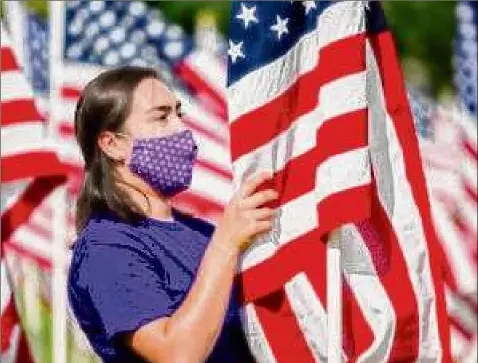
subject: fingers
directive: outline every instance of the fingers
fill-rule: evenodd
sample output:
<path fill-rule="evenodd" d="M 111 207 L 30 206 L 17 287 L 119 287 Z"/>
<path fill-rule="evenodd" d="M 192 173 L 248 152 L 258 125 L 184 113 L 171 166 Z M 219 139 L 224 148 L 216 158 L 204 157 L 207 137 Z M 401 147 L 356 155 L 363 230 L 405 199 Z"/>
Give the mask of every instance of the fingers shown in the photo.
<path fill-rule="evenodd" d="M 247 198 L 243 200 L 241 204 L 244 209 L 253 209 L 261 206 L 266 203 L 274 200 L 278 198 L 279 194 L 275 191 L 271 189 L 270 189 L 259 192 L 258 192 Z"/>
<path fill-rule="evenodd" d="M 251 239 L 254 239 L 257 235 L 271 231 L 271 230 L 273 227 L 273 222 L 270 220 L 264 220 L 260 221 L 256 221 L 253 232 L 251 234 Z"/>
<path fill-rule="evenodd" d="M 244 198 L 246 198 L 252 194 L 259 186 L 267 180 L 272 178 L 272 173 L 268 172 L 262 172 L 257 175 L 248 179 L 243 185 L 240 189 L 239 194 Z"/>
<path fill-rule="evenodd" d="M 261 209 L 256 209 L 252 211 L 251 212 L 251 217 L 255 219 L 256 220 L 266 220 L 273 219 L 275 216 L 276 215 L 274 210 L 270 208 L 259 208 Z"/>

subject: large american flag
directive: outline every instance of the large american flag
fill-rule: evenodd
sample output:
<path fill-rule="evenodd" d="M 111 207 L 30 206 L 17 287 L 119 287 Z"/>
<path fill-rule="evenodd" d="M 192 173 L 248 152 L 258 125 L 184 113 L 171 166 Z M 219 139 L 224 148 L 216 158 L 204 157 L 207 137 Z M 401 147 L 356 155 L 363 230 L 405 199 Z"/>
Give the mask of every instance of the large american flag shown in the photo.
<path fill-rule="evenodd" d="M 56 187 L 65 182 L 66 166 L 58 159 L 56 146 L 45 138 L 45 124 L 36 107 L 31 87 L 27 82 L 18 63 L 7 33 L 2 24 L 1 31 L 1 165 L 2 198 L 1 203 L 2 245 L 1 270 L 2 285 L 1 304 L 1 362 L 32 362 L 25 334 L 21 328 L 11 284 L 10 268 L 16 268 L 7 263 L 8 253 L 11 243 L 10 239 L 13 234 L 29 217 L 40 204 Z"/>
<path fill-rule="evenodd" d="M 242 297 L 244 305 L 244 326 L 253 353 L 259 362 L 327 362 L 326 291 L 326 249 L 324 243 L 329 233 L 340 226 L 343 264 L 343 356 L 348 361 L 379 362 L 450 362 L 449 332 L 443 284 L 443 255 L 433 227 L 429 202 L 412 115 L 408 103 L 402 74 L 391 35 L 386 27 L 379 2 L 296 2 L 234 2 L 232 9 L 229 44 L 228 99 L 233 167 L 236 185 L 258 169 L 274 171 L 273 185 L 280 193 L 279 214 L 272 232 L 258 240 L 245 254 L 241 262 Z"/>

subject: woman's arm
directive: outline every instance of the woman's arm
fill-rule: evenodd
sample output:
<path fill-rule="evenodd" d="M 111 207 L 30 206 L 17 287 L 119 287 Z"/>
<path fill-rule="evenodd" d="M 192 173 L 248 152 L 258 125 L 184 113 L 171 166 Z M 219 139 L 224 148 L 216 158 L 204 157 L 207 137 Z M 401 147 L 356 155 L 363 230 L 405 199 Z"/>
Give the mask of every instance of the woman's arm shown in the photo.
<path fill-rule="evenodd" d="M 151 362 L 174 363 L 193 363 L 205 361 L 212 350 L 222 326 L 230 298 L 230 294 L 239 254 L 253 236 L 266 231 L 272 227 L 273 210 L 266 208 L 260 208 L 263 204 L 277 198 L 277 193 L 271 190 L 253 193 L 255 189 L 267 179 L 268 175 L 262 174 L 257 178 L 252 179 L 245 184 L 227 207 L 222 220 L 215 232 L 202 260 L 195 280 L 188 294 L 179 309 L 170 317 L 160 318 L 142 327 L 127 337 L 127 341 L 130 347 L 138 354 Z"/>

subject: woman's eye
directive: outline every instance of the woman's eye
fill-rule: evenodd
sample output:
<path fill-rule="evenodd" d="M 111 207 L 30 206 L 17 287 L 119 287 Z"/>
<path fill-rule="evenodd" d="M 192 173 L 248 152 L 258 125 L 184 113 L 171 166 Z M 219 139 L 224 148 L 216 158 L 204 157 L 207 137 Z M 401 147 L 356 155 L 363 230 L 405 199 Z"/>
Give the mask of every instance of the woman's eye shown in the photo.
<path fill-rule="evenodd" d="M 166 121 L 168 119 L 168 115 L 163 115 L 155 117 L 155 120 L 162 121 Z"/>

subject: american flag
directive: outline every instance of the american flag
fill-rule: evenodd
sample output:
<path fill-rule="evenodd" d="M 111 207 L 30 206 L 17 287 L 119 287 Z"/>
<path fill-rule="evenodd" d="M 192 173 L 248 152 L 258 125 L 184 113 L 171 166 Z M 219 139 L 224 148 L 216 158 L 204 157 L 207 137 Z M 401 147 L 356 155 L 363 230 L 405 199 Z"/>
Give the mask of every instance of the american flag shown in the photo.
<path fill-rule="evenodd" d="M 465 107 L 470 112 L 476 123 L 476 118 L 478 114 L 477 107 L 477 39 L 478 3 L 474 1 L 464 1 L 462 0 L 457 3 L 456 11 L 457 19 L 457 32 L 455 40 L 455 55 L 454 59 L 455 67 L 455 81 L 460 97 L 461 101 Z"/>
<path fill-rule="evenodd" d="M 242 297 L 244 306 L 244 325 L 251 348 L 258 362 L 327 362 L 326 291 L 326 249 L 323 242 L 329 233 L 340 226 L 343 264 L 343 357 L 348 361 L 385 362 L 439 361 L 450 362 L 449 332 L 442 279 L 442 253 L 433 226 L 428 196 L 411 112 L 392 36 L 387 29 L 379 2 L 285 2 L 233 2 L 228 55 L 228 99 L 234 179 L 237 185 L 255 170 L 271 170 L 274 174 L 272 185 L 280 193 L 279 214 L 272 232 L 256 241 L 245 254 L 241 262 Z"/>
<path fill-rule="evenodd" d="M 144 2 L 86 1 L 72 1 L 66 3 L 65 19 L 66 23 L 65 45 L 64 84 L 62 89 L 63 101 L 61 107 L 62 119 L 58 126 L 58 135 L 70 147 L 65 147 L 69 159 L 78 166 L 80 178 L 82 161 L 74 140 L 73 123 L 74 108 L 82 87 L 96 75 L 107 68 L 124 64 L 132 64 L 154 66 L 174 88 L 183 105 L 186 115 L 184 119 L 186 125 L 192 129 L 199 144 L 199 156 L 190 190 L 178 196 L 176 202 L 178 206 L 199 216 L 215 220 L 230 197 L 232 174 L 230 163 L 228 126 L 222 115 L 210 100 L 215 98 L 218 74 L 224 76 L 225 68 L 219 57 L 209 55 L 195 47 L 193 41 L 178 25 L 167 22 L 160 11 L 149 9 Z M 27 24 L 30 48 L 29 57 L 33 84 L 47 87 L 47 40 L 48 26 L 36 16 L 29 15 Z M 38 88 L 39 94 L 47 89 Z M 197 86 L 194 90 L 193 83 Z"/>
<path fill-rule="evenodd" d="M 56 187 L 65 182 L 66 166 L 58 159 L 56 146 L 45 138 L 45 124 L 35 105 L 31 88 L 25 78 L 17 61 L 7 33 L 2 24 L 1 29 L 1 126 L 1 168 L 2 198 L 1 202 L 2 246 L 1 273 L 2 283 L 1 306 L 1 362 L 32 362 L 25 335 L 21 327 L 9 276 L 11 266 L 7 263 L 8 249 L 11 244 L 10 238 L 13 234 L 29 217 L 39 205 Z"/>

